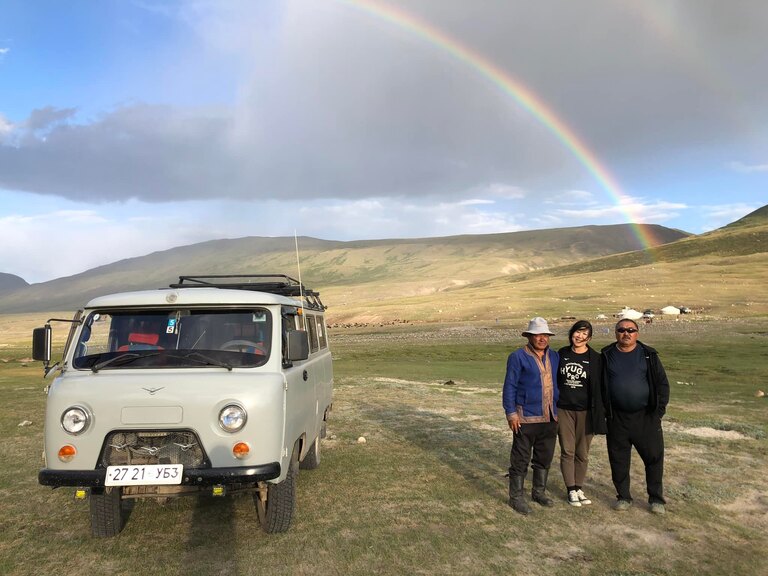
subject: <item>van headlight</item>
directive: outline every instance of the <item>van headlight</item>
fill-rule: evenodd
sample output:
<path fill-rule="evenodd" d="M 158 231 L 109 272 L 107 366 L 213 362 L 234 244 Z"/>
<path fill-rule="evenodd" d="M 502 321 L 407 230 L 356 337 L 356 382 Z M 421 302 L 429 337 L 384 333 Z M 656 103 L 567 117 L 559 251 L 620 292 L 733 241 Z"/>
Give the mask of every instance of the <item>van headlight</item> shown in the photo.
<path fill-rule="evenodd" d="M 240 405 L 232 404 L 224 407 L 219 414 L 219 425 L 224 431 L 232 433 L 237 432 L 243 428 L 247 421 L 247 415 L 245 410 Z"/>
<path fill-rule="evenodd" d="M 73 406 L 64 411 L 61 417 L 61 424 L 63 429 L 69 434 L 76 435 L 83 433 L 88 427 L 90 423 L 90 417 L 88 413 L 83 407 L 77 406 Z"/>

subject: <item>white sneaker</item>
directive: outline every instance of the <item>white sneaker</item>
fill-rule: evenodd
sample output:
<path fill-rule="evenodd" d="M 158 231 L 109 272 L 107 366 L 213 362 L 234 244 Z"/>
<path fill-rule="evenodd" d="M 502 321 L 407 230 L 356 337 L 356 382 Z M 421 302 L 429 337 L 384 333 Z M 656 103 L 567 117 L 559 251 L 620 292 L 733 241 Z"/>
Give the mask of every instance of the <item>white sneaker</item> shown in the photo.
<path fill-rule="evenodd" d="M 582 503 L 579 498 L 578 491 L 574 490 L 570 490 L 568 493 L 568 503 L 572 506 L 577 507 L 581 507 Z"/>
<path fill-rule="evenodd" d="M 581 505 L 588 505 L 592 503 L 592 501 L 586 497 L 582 490 L 580 489 L 576 491 L 576 493 L 577 497 Z"/>

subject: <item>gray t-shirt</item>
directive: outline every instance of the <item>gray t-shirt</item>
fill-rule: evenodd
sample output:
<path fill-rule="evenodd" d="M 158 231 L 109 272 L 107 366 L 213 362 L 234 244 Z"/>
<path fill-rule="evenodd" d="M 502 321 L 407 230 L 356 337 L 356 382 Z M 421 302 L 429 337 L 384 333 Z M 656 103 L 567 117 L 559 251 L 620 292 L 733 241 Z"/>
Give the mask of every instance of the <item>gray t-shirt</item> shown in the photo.
<path fill-rule="evenodd" d="M 630 352 L 621 352 L 616 346 L 606 352 L 607 372 L 608 377 L 607 388 L 610 396 L 611 406 L 623 412 L 634 412 L 644 409 L 648 406 L 650 390 L 647 375 L 647 364 L 643 348 L 639 345 Z"/>

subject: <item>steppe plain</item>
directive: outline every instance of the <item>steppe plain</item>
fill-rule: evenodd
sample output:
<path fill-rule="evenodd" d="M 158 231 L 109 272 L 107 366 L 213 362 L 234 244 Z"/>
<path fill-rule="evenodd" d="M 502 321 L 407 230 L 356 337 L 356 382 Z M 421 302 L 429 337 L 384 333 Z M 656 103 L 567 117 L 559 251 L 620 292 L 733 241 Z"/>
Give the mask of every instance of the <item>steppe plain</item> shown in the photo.
<path fill-rule="evenodd" d="M 395 294 L 384 280 L 362 289 L 320 286 L 328 311 L 335 372 L 334 408 L 320 468 L 299 474 L 297 515 L 289 533 L 269 536 L 259 531 L 251 499 L 246 497 L 181 499 L 163 506 L 140 501 L 120 537 L 96 541 L 89 536 L 87 504 L 75 502 L 71 492 L 38 486 L 45 400 L 41 367 L 29 359 L 30 330 L 51 317 L 67 317 L 71 310 L 0 315 L 0 425 L 5 448 L 0 454 L 0 573 L 16 575 L 39 574 L 489 574 L 766 574 L 768 541 L 768 425 L 767 381 L 768 262 L 764 224 L 741 230 L 739 240 L 724 233 L 716 237 L 719 247 L 692 256 L 688 238 L 644 255 L 605 256 L 574 268 L 558 267 L 490 279 L 485 282 Z M 651 516 L 644 505 L 644 478 L 638 457 L 633 460 L 634 507 L 625 514 L 615 513 L 604 437 L 594 441 L 587 489 L 595 504 L 577 510 L 567 505 L 555 460 L 549 486 L 558 500 L 554 509 L 535 507 L 532 516 L 523 519 L 506 506 L 506 471 L 511 440 L 501 408 L 501 386 L 507 354 L 525 342 L 520 333 L 530 315 L 546 316 L 556 331 L 552 346 L 562 346 L 573 316 L 595 321 L 594 346 L 610 343 L 613 315 L 623 306 L 658 309 L 668 304 L 689 305 L 696 313 L 642 324 L 641 339 L 659 349 L 673 389 L 664 425 L 667 450 L 665 477 L 668 515 Z M 764 247 L 744 248 L 751 239 Z"/>

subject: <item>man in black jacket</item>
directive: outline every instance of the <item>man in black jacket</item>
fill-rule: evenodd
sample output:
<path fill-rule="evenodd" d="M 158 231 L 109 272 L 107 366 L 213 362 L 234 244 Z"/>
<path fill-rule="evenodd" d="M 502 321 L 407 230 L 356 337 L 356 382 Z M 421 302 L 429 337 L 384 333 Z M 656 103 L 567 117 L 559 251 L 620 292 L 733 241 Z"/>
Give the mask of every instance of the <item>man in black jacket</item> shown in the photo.
<path fill-rule="evenodd" d="M 661 422 L 669 400 L 669 382 L 656 350 L 638 341 L 639 326 L 631 319 L 621 319 L 615 328 L 616 342 L 602 348 L 605 392 L 603 398 L 606 406 L 607 426 L 607 446 L 613 482 L 618 493 L 614 509 L 620 512 L 629 509 L 632 503 L 630 488 L 630 474 L 631 452 L 633 445 L 643 461 L 645 468 L 648 497 L 651 513 L 665 514 L 665 501 L 663 494 L 664 443 Z"/>

